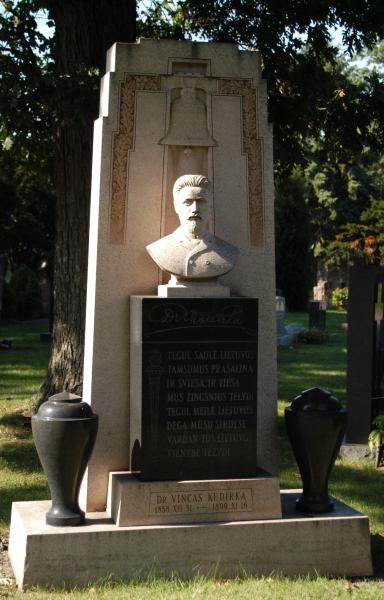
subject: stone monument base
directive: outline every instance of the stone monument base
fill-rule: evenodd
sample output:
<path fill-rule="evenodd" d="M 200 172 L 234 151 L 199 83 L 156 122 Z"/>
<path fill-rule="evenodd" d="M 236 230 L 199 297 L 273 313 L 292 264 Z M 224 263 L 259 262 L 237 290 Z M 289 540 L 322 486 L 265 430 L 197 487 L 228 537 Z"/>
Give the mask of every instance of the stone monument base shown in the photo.
<path fill-rule="evenodd" d="M 281 505 L 278 479 L 265 472 L 258 478 L 234 479 L 145 482 L 138 480 L 131 472 L 110 472 L 107 513 L 119 527 L 141 525 L 182 524 L 202 522 L 272 519 L 281 518 Z"/>
<path fill-rule="evenodd" d="M 187 285 L 163 284 L 158 286 L 158 297 L 175 298 L 195 298 L 208 297 L 212 298 L 219 297 L 230 297 L 230 288 L 221 284 L 209 283 L 200 283 L 196 282 L 194 283 L 188 283 Z"/>
<path fill-rule="evenodd" d="M 323 575 L 336 577 L 372 575 L 372 568 L 368 517 L 335 500 L 335 513 L 318 516 L 299 515 L 294 508 L 300 490 L 282 491 L 283 519 L 259 520 L 202 524 L 117 527 L 106 513 L 88 513 L 85 526 L 78 527 L 53 527 L 45 524 L 45 514 L 51 505 L 50 501 L 13 503 L 9 547 L 9 555 L 19 588 L 32 585 L 70 587 L 87 584 L 105 578 L 119 579 L 144 578 L 155 573 L 170 577 L 176 575 L 182 578 L 189 578 L 201 574 L 230 578 L 246 573 L 257 575 L 276 573 L 289 576 Z"/>

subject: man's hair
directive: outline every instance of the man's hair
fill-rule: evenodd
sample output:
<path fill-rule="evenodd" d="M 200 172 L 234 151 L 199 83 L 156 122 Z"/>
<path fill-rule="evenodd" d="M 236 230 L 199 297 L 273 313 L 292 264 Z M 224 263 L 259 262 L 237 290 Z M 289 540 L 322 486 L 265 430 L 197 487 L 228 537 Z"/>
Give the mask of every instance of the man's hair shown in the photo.
<path fill-rule="evenodd" d="M 177 179 L 174 185 L 173 190 L 173 194 L 174 200 L 178 192 L 182 189 L 186 187 L 200 187 L 204 189 L 209 194 L 211 194 L 211 184 L 209 180 L 206 176 L 198 174 L 189 174 L 181 176 Z"/>

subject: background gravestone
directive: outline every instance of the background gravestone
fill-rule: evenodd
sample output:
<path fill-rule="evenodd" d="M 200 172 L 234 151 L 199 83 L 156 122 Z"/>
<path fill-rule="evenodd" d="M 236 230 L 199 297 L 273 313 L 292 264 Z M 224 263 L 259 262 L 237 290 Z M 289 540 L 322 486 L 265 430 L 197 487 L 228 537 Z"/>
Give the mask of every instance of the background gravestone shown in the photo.
<path fill-rule="evenodd" d="M 384 267 L 372 266 L 354 266 L 350 268 L 349 275 L 347 358 L 347 393 L 349 416 L 346 438 L 347 443 L 354 444 L 366 444 L 371 428 L 373 418 L 379 414 L 384 414 L 384 325 L 383 312 L 384 290 Z"/>
<path fill-rule="evenodd" d="M 284 325 L 285 315 L 285 298 L 281 296 L 276 296 L 276 320 L 277 336 L 286 334 L 285 323 Z"/>
<path fill-rule="evenodd" d="M 315 328 L 321 330 L 326 330 L 326 310 L 321 309 L 321 302 L 317 300 L 313 300 L 309 302 L 308 306 L 309 322 L 309 329 Z"/>

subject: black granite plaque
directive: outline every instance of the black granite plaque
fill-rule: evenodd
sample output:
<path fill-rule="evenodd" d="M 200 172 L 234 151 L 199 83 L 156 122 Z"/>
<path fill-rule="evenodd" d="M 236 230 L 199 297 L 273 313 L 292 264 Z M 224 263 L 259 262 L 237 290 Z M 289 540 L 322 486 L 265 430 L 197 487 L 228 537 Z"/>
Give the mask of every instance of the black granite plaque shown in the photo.
<path fill-rule="evenodd" d="M 257 344 L 258 300 L 249 298 L 197 299 L 143 298 L 142 310 L 142 423 L 141 476 L 142 480 L 165 480 L 250 477 L 258 473 L 256 433 L 257 413 Z"/>

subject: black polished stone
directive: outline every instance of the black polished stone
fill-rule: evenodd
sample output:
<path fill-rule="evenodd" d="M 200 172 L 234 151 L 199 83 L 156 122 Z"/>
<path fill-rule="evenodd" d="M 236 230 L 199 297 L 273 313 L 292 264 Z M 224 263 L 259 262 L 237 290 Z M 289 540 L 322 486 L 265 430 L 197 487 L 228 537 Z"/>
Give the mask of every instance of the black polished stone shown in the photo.
<path fill-rule="evenodd" d="M 142 310 L 142 440 L 140 456 L 141 480 L 165 480 L 248 477 L 257 474 L 256 435 L 257 413 L 257 343 L 258 301 L 250 298 L 196 299 L 143 298 Z"/>
<path fill-rule="evenodd" d="M 308 309 L 309 319 L 309 329 L 316 328 L 324 331 L 326 328 L 326 311 L 320 308 L 320 301 L 309 301 Z"/>
<path fill-rule="evenodd" d="M 78 396 L 65 391 L 49 398 L 49 400 L 41 405 L 36 415 L 32 416 L 32 432 L 39 457 L 47 477 L 52 499 L 52 505 L 46 515 L 46 523 L 55 526 L 71 526 L 83 524 L 85 516 L 79 506 L 78 499 L 80 486 L 87 464 L 92 452 L 96 438 L 98 426 L 98 416 L 93 413 L 91 407 Z"/>
<path fill-rule="evenodd" d="M 350 444 L 367 444 L 367 439 L 372 427 L 373 418 L 384 411 L 384 322 L 382 308 L 382 304 L 384 300 L 384 266 L 373 265 L 355 265 L 349 269 L 348 323 L 347 350 L 347 401 L 349 413 L 346 441 Z M 378 293 L 381 286 L 381 295 Z"/>

